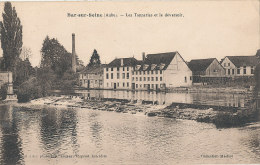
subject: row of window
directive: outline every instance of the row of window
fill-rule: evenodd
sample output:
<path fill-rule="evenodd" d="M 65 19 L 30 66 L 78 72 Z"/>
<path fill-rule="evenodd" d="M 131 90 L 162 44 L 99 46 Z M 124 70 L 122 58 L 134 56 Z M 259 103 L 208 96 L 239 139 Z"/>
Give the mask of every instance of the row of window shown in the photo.
<path fill-rule="evenodd" d="M 151 74 L 155 74 L 153 73 L 158 74 L 158 73 L 162 74 L 162 70 L 157 70 L 153 71 L 154 70 L 150 71 L 133 71 L 132 74 L 135 75 L 133 74 L 138 75 L 138 74 L 141 75 L 143 74 L 144 76 L 145 74 L 149 75 L 151 71 Z"/>
<path fill-rule="evenodd" d="M 122 67 L 124 72 L 125 70 L 128 71 L 129 71 L 129 67 Z M 106 68 L 106 71 L 110 71 L 108 70 L 112 71 L 115 69 L 113 68 Z M 116 67 L 116 70 L 119 71 L 120 69 L 120 67 Z"/>
<path fill-rule="evenodd" d="M 129 79 L 129 73 L 124 74 L 126 73 L 122 73 L 122 79 Z M 114 75 L 112 72 L 110 75 L 110 79 L 114 79 Z M 106 79 L 109 79 L 109 73 L 106 73 Z M 120 79 L 120 73 L 117 73 L 117 79 Z"/>
<path fill-rule="evenodd" d="M 235 73 L 235 69 L 227 69 L 227 74 L 230 75 L 232 74 L 233 76 Z M 247 74 L 247 70 L 245 65 L 243 68 L 243 73 L 244 75 Z M 251 74 L 254 74 L 254 68 L 255 67 L 251 66 Z M 237 73 L 239 76 L 240 72 L 240 68 L 237 69 Z"/>
<path fill-rule="evenodd" d="M 111 87 L 129 87 L 129 82 L 126 83 L 124 81 L 123 83 L 118 83 L 118 82 L 117 83 L 111 83 Z M 109 87 L 109 83 L 107 83 L 107 87 Z M 120 85 L 120 84 L 122 84 Z M 121 85 L 122 85 L 122 86 Z"/>
<path fill-rule="evenodd" d="M 145 77 L 142 78 L 142 77 L 137 78 L 139 77 L 133 78 L 135 77 L 132 77 L 132 81 L 135 81 L 133 80 L 138 81 L 147 81 L 145 80 L 149 81 L 152 80 L 150 81 L 154 81 L 155 78 L 155 81 L 158 81 L 159 79 L 158 77 L 150 77 L 152 78 L 148 77 L 147 78 Z M 160 76 L 160 81 L 162 81 L 162 77 L 161 78 Z"/>

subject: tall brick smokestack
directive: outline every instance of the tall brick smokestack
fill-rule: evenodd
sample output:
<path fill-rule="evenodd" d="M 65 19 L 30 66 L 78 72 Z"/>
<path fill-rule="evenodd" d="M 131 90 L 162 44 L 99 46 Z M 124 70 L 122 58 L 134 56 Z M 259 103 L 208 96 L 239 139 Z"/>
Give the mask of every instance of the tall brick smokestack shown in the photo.
<path fill-rule="evenodd" d="M 75 44 L 75 35 L 76 34 L 72 33 L 72 70 L 75 74 L 76 72 L 76 59 Z"/>

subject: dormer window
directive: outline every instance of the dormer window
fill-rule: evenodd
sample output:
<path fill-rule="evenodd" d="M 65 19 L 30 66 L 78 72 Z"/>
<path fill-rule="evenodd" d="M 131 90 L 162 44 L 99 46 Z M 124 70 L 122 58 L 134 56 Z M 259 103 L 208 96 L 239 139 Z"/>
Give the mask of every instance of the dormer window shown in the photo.
<path fill-rule="evenodd" d="M 143 66 L 143 70 L 146 70 L 149 66 L 150 65 L 144 64 Z"/>
<path fill-rule="evenodd" d="M 162 70 L 165 66 L 166 65 L 162 63 L 161 65 L 160 63 L 160 70 Z"/>
<path fill-rule="evenodd" d="M 156 64 L 152 64 L 151 66 L 151 70 L 154 70 L 156 66 Z"/>
<path fill-rule="evenodd" d="M 141 66 L 142 65 L 136 65 L 135 70 L 139 70 Z"/>

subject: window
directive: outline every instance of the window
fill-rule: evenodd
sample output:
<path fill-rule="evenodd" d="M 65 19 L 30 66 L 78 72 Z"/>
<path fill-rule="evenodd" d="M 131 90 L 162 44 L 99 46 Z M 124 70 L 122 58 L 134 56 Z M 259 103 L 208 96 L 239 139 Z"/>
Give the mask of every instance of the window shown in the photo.
<path fill-rule="evenodd" d="M 146 71 L 143 71 L 144 76 L 146 73 Z"/>
<path fill-rule="evenodd" d="M 129 73 L 127 73 L 127 79 L 129 79 Z"/>
<path fill-rule="evenodd" d="M 184 77 L 185 83 L 187 83 L 187 77 L 186 76 Z"/>
<path fill-rule="evenodd" d="M 109 68 L 106 68 L 106 70 L 107 72 Z"/>
<path fill-rule="evenodd" d="M 150 73 L 150 71 L 147 71 L 148 76 Z"/>
<path fill-rule="evenodd" d="M 152 88 L 154 88 L 154 84 L 152 84 Z"/>
<path fill-rule="evenodd" d="M 136 77 L 136 81 L 138 81 L 138 77 Z"/>
<path fill-rule="evenodd" d="M 123 71 L 125 71 L 125 67 L 123 67 Z"/>
<path fill-rule="evenodd" d="M 109 83 L 107 83 L 107 87 L 109 87 Z"/>
<path fill-rule="evenodd" d="M 138 71 L 136 71 L 136 75 L 138 75 Z"/>
<path fill-rule="evenodd" d="M 190 76 L 190 80 L 192 80 L 192 76 Z"/>
<path fill-rule="evenodd" d="M 141 71 L 139 71 L 140 76 L 141 75 Z"/>
<path fill-rule="evenodd" d="M 138 88 L 138 84 L 136 84 L 136 88 Z"/>
<path fill-rule="evenodd" d="M 140 77 L 140 81 L 142 81 L 142 77 Z"/>
<path fill-rule="evenodd" d="M 246 74 L 246 66 L 244 66 L 243 69 L 243 74 Z"/>
<path fill-rule="evenodd" d="M 122 79 L 125 79 L 125 73 L 122 74 Z"/>
<path fill-rule="evenodd" d="M 117 74 L 117 79 L 121 78 L 120 77 L 120 74 L 118 72 Z"/>
<path fill-rule="evenodd" d="M 113 68 L 111 68 L 111 71 L 113 71 Z"/>
<path fill-rule="evenodd" d="M 224 67 L 226 67 L 226 63 L 224 63 Z"/>
<path fill-rule="evenodd" d="M 127 67 L 127 71 L 129 71 L 129 67 Z"/>
<path fill-rule="evenodd" d="M 148 77 L 147 80 L 150 81 L 150 77 Z"/>
<path fill-rule="evenodd" d="M 117 83 L 118 88 L 119 87 L 119 83 Z"/>
<path fill-rule="evenodd" d="M 113 79 L 113 73 L 111 73 L 111 79 Z"/>
<path fill-rule="evenodd" d="M 158 81 L 158 77 L 156 77 L 156 81 Z"/>
<path fill-rule="evenodd" d="M 162 74 L 162 70 L 160 70 L 160 74 Z"/>
<path fill-rule="evenodd" d="M 127 87 L 129 87 L 129 83 L 127 81 Z"/>
<path fill-rule="evenodd" d="M 119 67 L 117 67 L 117 71 L 119 71 Z"/>
<path fill-rule="evenodd" d="M 230 75 L 230 69 L 228 69 L 228 75 Z"/>
<path fill-rule="evenodd" d="M 151 74 L 153 74 L 153 71 L 151 71 Z"/>
<path fill-rule="evenodd" d="M 232 75 L 234 75 L 234 71 L 235 72 L 233 68 L 232 70 Z"/>
<path fill-rule="evenodd" d="M 134 81 L 134 77 L 132 77 L 132 81 Z"/>
<path fill-rule="evenodd" d="M 230 66 L 230 63 L 228 63 L 228 66 Z"/>
<path fill-rule="evenodd" d="M 142 84 L 140 84 L 140 88 L 142 88 Z"/>
<path fill-rule="evenodd" d="M 240 74 L 240 68 L 237 69 L 237 74 Z"/>
<path fill-rule="evenodd" d="M 162 81 L 162 77 L 160 77 L 160 81 Z"/>
<path fill-rule="evenodd" d="M 123 83 L 123 87 L 125 87 L 125 83 Z"/>
<path fill-rule="evenodd" d="M 146 77 L 144 77 L 143 80 L 146 81 Z"/>
<path fill-rule="evenodd" d="M 154 81 L 154 77 L 151 77 L 151 81 Z"/>
<path fill-rule="evenodd" d="M 254 74 L 254 68 L 255 67 L 251 66 L 251 74 Z"/>
<path fill-rule="evenodd" d="M 156 69 L 155 74 L 158 74 L 158 70 L 157 71 Z"/>
<path fill-rule="evenodd" d="M 134 75 L 134 71 L 132 71 L 133 76 Z"/>
<path fill-rule="evenodd" d="M 109 74 L 107 72 L 106 76 L 106 79 L 109 79 Z"/>

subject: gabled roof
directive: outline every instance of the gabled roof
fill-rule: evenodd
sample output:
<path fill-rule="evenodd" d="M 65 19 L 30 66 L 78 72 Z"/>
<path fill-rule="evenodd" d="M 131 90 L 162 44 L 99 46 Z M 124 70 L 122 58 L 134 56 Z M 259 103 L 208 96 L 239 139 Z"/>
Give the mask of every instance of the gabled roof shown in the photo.
<path fill-rule="evenodd" d="M 259 59 L 255 56 L 226 56 L 236 67 L 251 66 L 255 66 L 259 63 Z"/>
<path fill-rule="evenodd" d="M 82 73 L 89 74 L 102 73 L 104 68 L 106 67 L 106 64 L 102 64 L 98 66 L 88 67 L 84 67 L 86 68 L 82 71 L 80 72 Z"/>
<path fill-rule="evenodd" d="M 106 66 L 109 67 L 121 67 L 121 59 L 123 60 L 123 66 L 134 66 L 136 65 L 138 61 L 133 57 L 129 58 L 118 58 L 115 59 Z"/>
<path fill-rule="evenodd" d="M 208 59 L 201 59 L 191 60 L 188 65 L 192 72 L 198 72 L 205 71 L 209 66 L 216 58 L 210 58 Z"/>
<path fill-rule="evenodd" d="M 141 65 L 140 69 L 138 70 L 143 70 L 143 66 L 146 65 L 148 65 L 148 68 L 145 70 L 151 70 L 151 66 L 152 64 L 156 64 L 157 66 L 153 69 L 155 70 L 159 70 L 160 68 L 160 64 L 164 64 L 164 68 L 161 69 L 163 70 L 167 69 L 168 66 L 171 62 L 177 53 L 178 52 L 168 52 L 166 53 L 151 54 L 147 54 L 147 55 L 144 61 L 140 61 L 139 64 L 140 65 Z"/>

